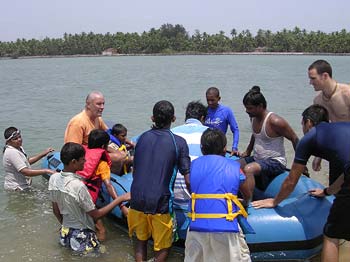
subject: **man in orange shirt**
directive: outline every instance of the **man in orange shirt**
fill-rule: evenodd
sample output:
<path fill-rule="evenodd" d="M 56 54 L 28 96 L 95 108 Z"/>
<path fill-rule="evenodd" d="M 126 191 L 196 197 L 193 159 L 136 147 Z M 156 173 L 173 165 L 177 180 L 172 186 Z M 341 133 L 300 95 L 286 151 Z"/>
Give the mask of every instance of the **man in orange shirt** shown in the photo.
<path fill-rule="evenodd" d="M 84 110 L 78 114 L 73 117 L 69 122 L 65 131 L 64 143 L 73 142 L 84 145 L 88 145 L 88 137 L 91 131 L 95 129 L 100 129 L 105 131 L 109 128 L 105 123 L 102 118 L 102 114 L 104 109 L 105 101 L 104 97 L 102 93 L 98 91 L 91 91 L 86 98 L 86 102 Z M 113 164 L 111 168 L 112 172 L 115 173 L 122 167 L 127 157 L 126 153 L 121 151 L 112 151 L 108 150 Z"/>
<path fill-rule="evenodd" d="M 105 102 L 104 97 L 102 93 L 98 91 L 92 91 L 87 97 L 85 107 L 83 111 L 76 115 L 70 120 L 68 124 L 65 132 L 64 143 L 73 142 L 84 145 L 88 145 L 88 136 L 91 131 L 95 129 L 107 130 L 108 128 L 104 122 L 102 118 L 102 114 L 104 107 Z"/>

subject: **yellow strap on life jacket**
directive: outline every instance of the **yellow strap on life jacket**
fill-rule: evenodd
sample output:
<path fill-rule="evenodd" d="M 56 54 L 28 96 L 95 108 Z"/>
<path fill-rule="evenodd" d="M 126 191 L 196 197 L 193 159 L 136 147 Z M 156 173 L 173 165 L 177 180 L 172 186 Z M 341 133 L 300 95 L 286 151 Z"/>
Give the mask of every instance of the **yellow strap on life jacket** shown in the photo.
<path fill-rule="evenodd" d="M 192 203 L 191 207 L 191 211 L 188 215 L 194 222 L 196 218 L 225 218 L 229 221 L 233 221 L 238 215 L 242 215 L 245 217 L 249 216 L 248 215 L 241 203 L 238 199 L 237 196 L 232 194 L 233 193 L 217 194 L 200 194 L 192 193 L 191 195 Z M 228 210 L 229 211 L 225 214 L 210 214 L 212 213 L 204 214 L 199 214 L 194 212 L 196 199 L 226 199 Z M 232 214 L 233 210 L 232 202 L 234 202 L 239 209 L 237 212 L 233 213 Z"/>
<path fill-rule="evenodd" d="M 119 151 L 123 151 L 127 153 L 127 149 L 125 145 L 123 143 L 118 149 Z M 129 173 L 127 171 L 127 165 L 125 164 L 124 163 L 123 168 L 124 174 L 125 174 Z M 127 154 L 126 159 L 128 159 L 128 155 Z"/>

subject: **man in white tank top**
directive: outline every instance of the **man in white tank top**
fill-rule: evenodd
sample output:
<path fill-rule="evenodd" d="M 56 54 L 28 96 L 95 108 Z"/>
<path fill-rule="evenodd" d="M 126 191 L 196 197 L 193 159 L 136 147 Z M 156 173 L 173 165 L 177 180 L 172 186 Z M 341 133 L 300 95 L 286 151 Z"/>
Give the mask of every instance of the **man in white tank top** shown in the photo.
<path fill-rule="evenodd" d="M 269 112 L 266 108 L 267 104 L 265 99 L 261 92 L 259 87 L 255 86 L 243 97 L 243 102 L 247 113 L 251 119 L 252 129 L 252 134 L 250 142 L 246 150 L 240 154 L 241 160 L 240 158 L 241 167 L 246 175 L 248 184 L 252 193 L 254 190 L 255 186 L 261 190 L 265 190 L 269 183 L 278 175 L 284 172 L 286 167 L 286 161 L 284 143 L 284 137 L 291 141 L 294 149 L 295 149 L 298 142 L 298 137 L 285 119 L 272 112 Z M 252 157 L 250 154 L 254 152 Z"/>

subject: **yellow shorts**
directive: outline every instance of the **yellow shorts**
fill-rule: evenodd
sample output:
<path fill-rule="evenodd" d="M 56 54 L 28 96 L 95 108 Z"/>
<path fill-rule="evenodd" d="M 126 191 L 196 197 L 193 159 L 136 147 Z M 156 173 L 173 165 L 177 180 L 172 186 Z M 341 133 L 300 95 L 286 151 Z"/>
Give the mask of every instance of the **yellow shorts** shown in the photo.
<path fill-rule="evenodd" d="M 131 237 L 135 231 L 137 239 L 143 241 L 148 240 L 152 236 L 154 243 L 154 251 L 159 251 L 171 247 L 172 243 L 173 233 L 173 223 L 170 214 L 146 214 L 142 212 L 133 209 L 129 209 L 128 218 L 129 236 Z"/>

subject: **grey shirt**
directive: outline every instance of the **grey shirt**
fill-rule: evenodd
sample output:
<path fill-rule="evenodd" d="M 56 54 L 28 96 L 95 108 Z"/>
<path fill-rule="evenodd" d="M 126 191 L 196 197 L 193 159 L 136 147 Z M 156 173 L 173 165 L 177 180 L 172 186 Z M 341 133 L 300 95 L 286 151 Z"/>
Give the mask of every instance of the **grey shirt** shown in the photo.
<path fill-rule="evenodd" d="M 68 172 L 62 172 L 51 175 L 48 189 L 50 193 L 50 197 L 52 202 L 56 202 L 62 215 L 63 219 L 62 225 L 65 227 L 77 229 L 84 229 L 88 228 L 95 231 L 95 225 L 92 217 L 86 213 L 93 210 L 96 208 L 92 200 L 87 188 L 83 182 L 81 177 L 76 174 Z"/>
<path fill-rule="evenodd" d="M 3 166 L 5 171 L 5 175 L 4 188 L 7 190 L 22 190 L 30 188 L 31 183 L 31 179 L 23 175 L 20 171 L 25 168 L 29 168 L 31 167 L 25 154 L 22 147 L 20 150 L 9 145 L 5 145 L 5 150 L 3 156 Z"/>

